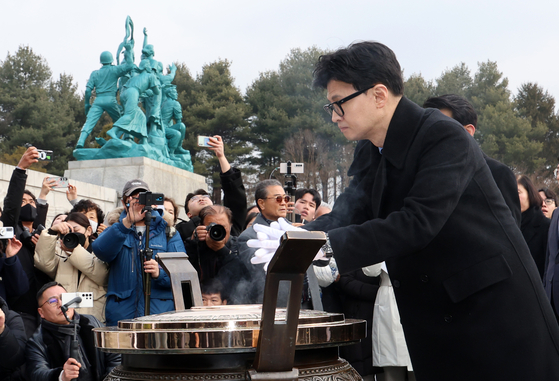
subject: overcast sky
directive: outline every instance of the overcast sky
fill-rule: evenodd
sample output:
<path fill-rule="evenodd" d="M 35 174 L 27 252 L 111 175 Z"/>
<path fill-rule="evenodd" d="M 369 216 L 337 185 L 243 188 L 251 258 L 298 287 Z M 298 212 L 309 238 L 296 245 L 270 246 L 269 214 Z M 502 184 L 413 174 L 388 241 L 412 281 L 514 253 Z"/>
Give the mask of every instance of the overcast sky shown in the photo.
<path fill-rule="evenodd" d="M 499 68 L 509 80 L 509 89 L 514 95 L 523 82 L 537 82 L 559 101 L 559 2 L 550 0 L 516 1 L 476 1 L 408 0 L 376 1 L 326 0 L 320 1 L 212 0 L 198 1 L 184 0 L 172 2 L 101 0 L 90 2 L 75 1 L 5 0 L 2 5 L 2 21 L 0 25 L 0 60 L 4 60 L 9 51 L 12 55 L 20 45 L 27 45 L 46 59 L 56 79 L 62 73 L 71 74 L 82 93 L 90 73 L 100 67 L 99 54 L 107 49 L 114 54 L 124 37 L 126 16 L 130 15 L 135 25 L 136 61 L 138 65 L 143 36 L 141 31 L 145 26 L 156 53 L 155 58 L 166 66 L 176 61 L 185 63 L 193 75 L 201 72 L 203 65 L 223 58 L 232 62 L 231 70 L 237 87 L 243 92 L 263 72 L 276 69 L 293 47 L 305 49 L 314 45 L 324 49 L 335 49 L 359 40 L 377 40 L 389 46 L 396 54 L 407 78 L 413 73 L 420 73 L 428 80 L 437 78 L 444 71 L 464 61 L 474 74 L 479 62 L 496 61 Z"/>

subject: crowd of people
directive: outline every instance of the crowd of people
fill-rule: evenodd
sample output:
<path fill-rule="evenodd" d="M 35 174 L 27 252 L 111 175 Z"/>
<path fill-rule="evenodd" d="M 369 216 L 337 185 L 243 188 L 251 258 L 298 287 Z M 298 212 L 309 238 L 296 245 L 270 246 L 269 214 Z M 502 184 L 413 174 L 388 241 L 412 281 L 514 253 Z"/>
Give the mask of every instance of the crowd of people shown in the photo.
<path fill-rule="evenodd" d="M 365 380 L 378 380 L 451 379 L 452 367 L 471 367 L 465 374 L 485 372 L 490 379 L 503 372 L 500 361 L 510 362 L 534 346 L 526 336 L 536 336 L 539 347 L 525 361 L 542 362 L 542 371 L 554 376 L 558 371 L 545 362 L 547 358 L 559 359 L 550 348 L 549 337 L 559 338 L 557 256 L 559 252 L 557 195 L 547 187 L 537 188 L 527 175 L 516 175 L 507 167 L 483 154 L 473 139 L 478 116 L 467 100 L 454 94 L 428 99 L 421 108 L 402 97 L 397 62 L 391 51 L 379 43 L 361 43 L 321 58 L 315 73 L 318 86 L 326 87 L 331 104 L 324 106 L 349 140 L 359 140 L 350 174 L 354 180 L 332 207 L 323 202 L 317 189 L 299 189 L 287 195 L 282 183 L 274 179 L 263 180 L 255 187 L 255 205 L 249 207 L 240 171 L 227 161 L 221 136 L 210 137 L 209 146 L 219 160 L 224 205 L 215 205 L 207 191 L 200 189 L 186 195 L 184 206 L 188 221 L 179 221 L 176 201 L 166 196 L 163 205 L 147 211 L 141 196 L 151 188 L 142 179 L 131 179 L 124 185 L 119 207 L 104 212 L 93 200 L 78 199 L 76 187 L 68 185 L 69 209 L 47 224 L 48 196 L 54 183 L 46 177 L 38 198 L 25 188 L 26 171 L 39 155 L 34 147 L 28 148 L 12 175 L 0 219 L 2 225 L 14 227 L 15 238 L 0 241 L 0 372 L 2 379 L 101 381 L 120 360 L 120 356 L 96 350 L 91 329 L 140 316 L 171 311 L 175 310 L 169 274 L 152 258 L 142 257 L 146 248 L 158 252 L 186 252 L 200 279 L 203 305 L 262 303 L 267 264 L 255 259 L 257 249 L 249 241 L 262 240 L 254 225 L 277 226 L 279 221 L 301 229 L 326 231 L 335 256 L 312 264 L 320 289 L 321 304 L 324 310 L 367 321 L 368 338 L 339 350 Z M 62 293 L 93 292 L 93 307 L 62 310 Z M 386 66 L 386 78 L 367 77 L 368 65 L 346 66 L 347 56 L 367 62 L 371 56 Z M 375 129 L 359 130 L 367 118 L 344 122 L 372 105 L 382 111 Z M 306 278 L 300 305 L 305 308 L 314 308 L 311 280 Z M 72 332 L 78 327 L 79 352 L 71 352 Z M 277 305 L 285 305 L 288 291 L 280 288 Z M 483 357 L 504 347 L 509 351 L 489 359 Z M 417 125 L 416 133 L 399 131 L 407 124 Z M 515 321 L 538 326 L 521 330 Z M 488 316 L 502 326 L 489 328 Z M 528 373 L 536 376 L 541 371 L 530 365 Z M 145 297 L 146 278 L 152 291 Z M 514 314 L 514 318 L 501 320 L 500 315 Z M 511 365 L 511 371 L 528 374 Z M 359 102 L 344 103 L 363 95 Z M 541 348 L 549 348 L 544 357 Z"/>

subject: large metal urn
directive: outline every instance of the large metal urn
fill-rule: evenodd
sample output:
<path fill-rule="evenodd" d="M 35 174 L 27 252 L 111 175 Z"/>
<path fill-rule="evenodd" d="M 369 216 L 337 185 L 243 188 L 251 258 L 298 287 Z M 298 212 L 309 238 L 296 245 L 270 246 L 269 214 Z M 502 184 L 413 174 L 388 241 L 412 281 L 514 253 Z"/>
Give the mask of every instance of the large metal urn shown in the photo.
<path fill-rule="evenodd" d="M 306 380 L 310 381 L 333 380 L 359 381 L 361 377 L 346 360 L 339 358 L 338 347 L 355 343 L 366 336 L 366 322 L 361 320 L 345 319 L 343 315 L 312 310 L 300 310 L 300 297 L 304 275 L 316 252 L 324 242 L 324 235 L 314 232 L 288 232 L 268 268 L 263 304 L 209 307 L 196 307 L 186 310 L 120 321 L 117 327 L 100 328 L 95 330 L 97 346 L 104 351 L 122 354 L 122 364 L 111 372 L 105 380 L 112 381 L 143 381 L 159 380 L 163 381 L 278 380 Z M 279 282 L 288 282 L 291 290 L 287 308 L 276 308 Z"/>

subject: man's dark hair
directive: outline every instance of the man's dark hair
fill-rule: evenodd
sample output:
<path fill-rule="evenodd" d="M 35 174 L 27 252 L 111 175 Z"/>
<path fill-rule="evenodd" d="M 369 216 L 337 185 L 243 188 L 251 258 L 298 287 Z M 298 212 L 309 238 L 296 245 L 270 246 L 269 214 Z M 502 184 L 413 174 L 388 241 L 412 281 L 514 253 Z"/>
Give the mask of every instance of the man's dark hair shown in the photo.
<path fill-rule="evenodd" d="M 211 278 L 204 280 L 201 284 L 201 293 L 204 294 L 208 295 L 215 294 L 219 294 L 222 300 L 227 300 L 226 296 L 224 294 L 224 287 L 220 280 L 216 278 Z"/>
<path fill-rule="evenodd" d="M 401 67 L 393 51 L 389 48 L 381 43 L 369 41 L 354 43 L 350 45 L 346 48 L 340 49 L 333 53 L 320 56 L 314 72 L 314 86 L 323 88 L 327 88 L 328 83 L 332 80 L 335 80 L 351 84 L 357 91 L 362 90 L 377 84 L 383 84 L 395 95 L 402 95 L 404 90 L 404 85 Z"/>
<path fill-rule="evenodd" d="M 23 193 L 28 195 L 32 198 L 35 203 L 37 203 L 37 200 L 34 194 L 28 190 L 26 188 Z"/>
<path fill-rule="evenodd" d="M 295 198 L 297 199 L 301 198 L 306 194 L 311 194 L 315 203 L 317 209 L 320 206 L 321 202 L 321 197 L 318 191 L 309 188 L 309 189 L 302 188 L 295 191 Z"/>
<path fill-rule="evenodd" d="M 530 207 L 536 206 L 540 209 L 543 201 L 541 197 L 532 182 L 528 176 L 524 175 L 517 176 L 517 183 L 523 186 L 526 190 L 528 195 L 528 199 Z"/>
<path fill-rule="evenodd" d="M 258 204 L 258 200 L 261 199 L 265 199 L 268 195 L 268 193 L 267 188 L 273 186 L 279 186 L 281 187 L 282 185 L 278 180 L 274 179 L 267 179 L 260 182 L 256 185 L 255 192 L 255 201 L 257 205 L 259 211 L 261 212 L 260 206 Z"/>
<path fill-rule="evenodd" d="M 539 189 L 537 193 L 542 192 L 545 194 L 546 198 L 547 199 L 552 199 L 555 203 L 556 206 L 558 206 L 557 201 L 557 196 L 555 192 L 550 189 L 546 187 Z"/>
<path fill-rule="evenodd" d="M 189 209 L 188 204 L 190 200 L 191 199 L 195 196 L 200 195 L 209 195 L 209 193 L 203 189 L 198 189 L 191 193 L 190 193 L 186 196 L 184 208 L 185 208 L 185 213 L 189 213 Z"/>
<path fill-rule="evenodd" d="M 63 285 L 55 281 L 51 281 L 43 285 L 39 290 L 36 295 L 36 298 L 38 302 L 41 298 L 44 292 L 48 289 L 55 286 L 59 286 L 66 290 Z"/>
<path fill-rule="evenodd" d="M 78 203 L 77 202 L 69 213 L 76 212 L 85 214 L 89 211 L 94 210 L 96 213 L 98 224 L 102 224 L 104 221 L 105 215 L 103 211 L 99 205 L 88 199 L 81 199 Z"/>
<path fill-rule="evenodd" d="M 228 220 L 231 225 L 233 224 L 233 216 L 231 210 L 227 207 L 219 205 L 212 205 L 204 207 L 200 210 L 199 215 L 200 220 L 203 225 L 204 223 L 204 219 L 208 216 L 213 215 L 224 214 L 227 216 Z"/>
<path fill-rule="evenodd" d="M 467 99 L 455 94 L 448 94 L 437 97 L 432 97 L 426 100 L 423 105 L 424 108 L 449 109 L 452 114 L 452 118 L 459 122 L 463 126 L 470 124 L 477 128 L 477 115 L 471 103 Z"/>

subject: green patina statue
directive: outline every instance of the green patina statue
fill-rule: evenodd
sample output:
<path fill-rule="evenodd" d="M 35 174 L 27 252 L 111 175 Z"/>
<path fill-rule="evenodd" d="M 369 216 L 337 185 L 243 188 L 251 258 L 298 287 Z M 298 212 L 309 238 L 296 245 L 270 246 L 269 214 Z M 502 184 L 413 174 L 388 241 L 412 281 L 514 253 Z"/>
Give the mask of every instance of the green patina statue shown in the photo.
<path fill-rule="evenodd" d="M 73 156 L 79 160 L 88 160 L 145 156 L 192 172 L 193 168 L 189 151 L 182 148 L 186 128 L 182 121 L 182 109 L 177 99 L 176 86 L 171 85 L 176 73 L 176 66 L 171 64 L 167 75 L 163 75 L 163 64 L 154 59 L 154 46 L 147 43 L 147 31 L 144 27 L 144 41 L 142 51 L 142 59 L 138 68 L 134 63 L 134 55 L 133 22 L 128 15 L 125 26 L 126 34 L 117 51 L 117 66 L 112 65 L 114 56 L 108 51 L 101 53 L 102 68 L 92 72 L 86 88 L 85 101 L 85 109 L 87 117 Z M 87 138 L 105 110 L 113 120 L 113 126 L 106 134 L 112 139 L 94 138 L 101 148 L 84 148 Z M 124 48 L 124 59 L 120 64 L 120 56 Z M 90 104 L 93 91 L 95 91 L 95 100 Z M 145 115 L 139 105 L 140 101 L 146 111 Z M 117 95 L 120 91 L 120 105 L 117 100 Z"/>

